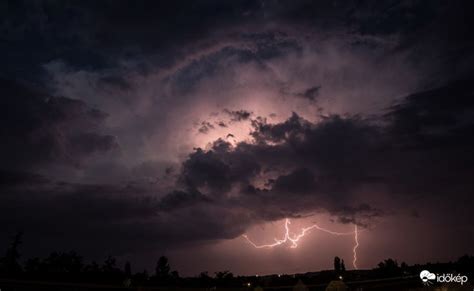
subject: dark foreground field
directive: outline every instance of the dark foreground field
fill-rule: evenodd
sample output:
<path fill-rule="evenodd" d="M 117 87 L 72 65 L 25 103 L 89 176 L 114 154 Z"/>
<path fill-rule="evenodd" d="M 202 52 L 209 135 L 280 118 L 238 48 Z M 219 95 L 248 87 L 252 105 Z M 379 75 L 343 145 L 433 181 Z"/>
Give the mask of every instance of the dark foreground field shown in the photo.
<path fill-rule="evenodd" d="M 328 283 L 312 284 L 305 284 L 304 281 L 311 281 L 302 277 L 298 278 L 296 284 L 286 285 L 275 285 L 271 284 L 271 276 L 261 277 L 259 281 L 242 287 L 228 286 L 194 287 L 174 286 L 131 286 L 127 287 L 119 284 L 106 284 L 74 283 L 47 281 L 22 280 L 14 279 L 0 279 L 0 291 L 7 291 L 65 291 L 72 290 L 76 291 L 95 290 L 131 290 L 129 291 L 150 290 L 203 291 L 221 290 L 226 291 L 262 291 L 266 290 L 277 291 L 332 291 L 353 290 L 357 291 L 370 290 L 374 290 L 427 291 L 474 290 L 474 285 L 468 283 L 461 285 L 457 283 L 445 284 L 433 284 L 429 286 L 424 286 L 418 276 L 409 276 L 366 280 L 352 281 L 334 280 Z"/>

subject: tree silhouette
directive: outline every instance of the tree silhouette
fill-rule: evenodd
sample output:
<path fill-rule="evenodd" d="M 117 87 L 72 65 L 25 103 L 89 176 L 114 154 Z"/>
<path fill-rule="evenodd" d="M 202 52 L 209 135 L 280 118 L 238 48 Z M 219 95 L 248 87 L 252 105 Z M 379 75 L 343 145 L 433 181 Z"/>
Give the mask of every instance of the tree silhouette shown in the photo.
<path fill-rule="evenodd" d="M 223 271 L 217 272 L 215 273 L 216 279 L 220 280 L 223 279 L 229 279 L 233 278 L 233 274 L 230 271 L 226 270 L 227 271 Z"/>
<path fill-rule="evenodd" d="M 467 273 L 471 274 L 474 273 L 474 256 L 463 255 L 463 256 L 458 259 L 457 263 L 459 271 L 464 272 L 462 273 Z"/>
<path fill-rule="evenodd" d="M 116 260 L 115 258 L 111 256 L 107 256 L 102 267 L 103 271 L 107 273 L 109 272 L 110 273 L 114 271 L 115 269 L 116 264 Z"/>
<path fill-rule="evenodd" d="M 22 242 L 22 232 L 18 232 L 14 237 L 12 242 L 10 246 L 7 250 L 4 257 L 0 260 L 0 272 L 11 275 L 21 272 L 22 269 L 18 259 L 22 256 L 19 252 L 19 247 Z"/>
<path fill-rule="evenodd" d="M 109 255 L 110 256 L 107 256 L 103 264 L 102 269 L 102 274 L 101 278 L 106 281 L 113 282 L 119 281 L 123 280 L 123 273 L 121 269 L 117 267 L 116 259 L 113 257 Z"/>
<path fill-rule="evenodd" d="M 85 275 L 89 280 L 94 281 L 99 281 L 103 276 L 103 274 L 101 268 L 97 262 L 96 261 L 92 261 L 91 263 L 86 265 L 84 268 Z"/>
<path fill-rule="evenodd" d="M 408 268 L 408 266 L 406 262 L 402 262 L 400 265 L 400 267 L 403 272 L 406 272 Z"/>
<path fill-rule="evenodd" d="M 398 267 L 398 263 L 397 261 L 390 258 L 385 260 L 384 261 L 379 263 L 378 266 L 381 269 L 397 269 Z"/>
<path fill-rule="evenodd" d="M 43 271 L 44 267 L 43 268 L 43 263 L 39 258 L 35 257 L 36 258 L 31 258 L 26 261 L 25 264 L 25 271 L 29 273 L 38 273 Z"/>
<path fill-rule="evenodd" d="M 340 273 L 341 269 L 341 260 L 337 255 L 334 259 L 334 270 L 337 272 L 335 273 Z"/>
<path fill-rule="evenodd" d="M 397 261 L 390 258 L 389 258 L 378 264 L 378 270 L 381 275 L 386 276 L 394 276 L 399 275 L 401 274 L 401 270 L 399 266 Z"/>
<path fill-rule="evenodd" d="M 346 271 L 345 263 L 343 259 L 342 258 L 341 267 L 341 271 L 344 272 Z"/>
<path fill-rule="evenodd" d="M 51 253 L 49 257 L 45 259 L 43 263 L 39 265 L 43 268 L 45 268 L 50 272 L 58 272 L 77 273 L 81 272 L 83 268 L 82 257 L 73 251 L 67 253 L 61 253 L 55 252 Z"/>
<path fill-rule="evenodd" d="M 147 271 L 146 270 L 142 270 L 144 271 L 142 272 L 137 273 L 132 276 L 132 280 L 134 283 L 134 285 L 139 284 L 137 285 L 142 285 L 146 283 L 149 279 L 149 275 Z"/>
<path fill-rule="evenodd" d="M 127 277 L 131 277 L 132 272 L 131 269 L 131 265 L 129 261 L 128 260 L 125 264 L 124 268 L 124 272 Z"/>
<path fill-rule="evenodd" d="M 161 278 L 161 279 L 168 278 L 170 274 L 170 268 L 171 270 L 168 260 L 168 258 L 164 256 L 161 256 L 157 262 L 157 264 L 155 270 L 156 277 Z"/>
<path fill-rule="evenodd" d="M 201 272 L 198 277 L 200 287 L 210 287 L 211 283 L 212 285 L 213 278 L 210 277 L 207 271 L 203 272 Z"/>
<path fill-rule="evenodd" d="M 131 266 L 130 262 L 128 260 L 125 264 L 124 269 L 125 278 L 123 282 L 123 286 L 127 288 L 129 288 L 131 286 L 132 282 L 131 277 L 132 277 Z"/>
<path fill-rule="evenodd" d="M 219 285 L 217 286 L 227 286 L 231 285 L 232 281 L 233 277 L 234 278 L 233 274 L 229 271 L 225 270 L 227 271 L 223 271 L 217 272 L 215 274 L 216 283 Z"/>
<path fill-rule="evenodd" d="M 170 273 L 171 277 L 172 278 L 176 280 L 177 279 L 179 279 L 179 272 L 175 270 Z"/>
<path fill-rule="evenodd" d="M 100 267 L 96 261 L 92 261 L 92 262 L 84 267 L 84 271 L 90 273 L 100 273 L 101 270 Z"/>

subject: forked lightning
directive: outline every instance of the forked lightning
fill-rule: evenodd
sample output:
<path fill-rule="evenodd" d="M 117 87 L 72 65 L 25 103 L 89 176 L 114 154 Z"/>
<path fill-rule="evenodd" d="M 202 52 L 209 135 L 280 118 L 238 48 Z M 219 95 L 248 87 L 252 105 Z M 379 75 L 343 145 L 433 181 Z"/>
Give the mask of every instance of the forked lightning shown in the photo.
<path fill-rule="evenodd" d="M 297 248 L 299 242 L 301 238 L 305 236 L 308 232 L 314 229 L 334 235 L 340 236 L 345 235 L 354 235 L 355 244 L 353 248 L 353 265 L 354 269 L 357 269 L 357 249 L 359 245 L 359 239 L 358 241 L 359 232 L 356 224 L 354 227 L 354 231 L 348 232 L 338 232 L 332 231 L 314 224 L 306 228 L 302 228 L 300 233 L 292 236 L 290 233 L 290 227 L 291 221 L 287 218 L 285 221 L 285 233 L 283 238 L 279 239 L 275 238 L 275 242 L 270 244 L 256 245 L 245 233 L 243 236 L 251 245 L 258 249 L 265 248 L 272 248 L 286 243 L 290 243 L 290 248 Z"/>

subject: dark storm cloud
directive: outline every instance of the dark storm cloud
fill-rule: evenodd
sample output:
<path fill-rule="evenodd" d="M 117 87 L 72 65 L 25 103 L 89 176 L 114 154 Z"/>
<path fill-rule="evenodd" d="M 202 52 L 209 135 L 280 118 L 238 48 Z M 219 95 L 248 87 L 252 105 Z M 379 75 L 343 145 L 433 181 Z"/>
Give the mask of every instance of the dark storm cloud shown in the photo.
<path fill-rule="evenodd" d="M 123 232 L 127 232 L 126 227 L 129 223 L 141 223 L 153 216 L 157 208 L 157 203 L 151 199 L 140 195 L 134 195 L 141 190 L 105 185 L 84 185 L 64 183 L 60 183 L 50 180 L 46 182 L 40 181 L 34 174 L 23 174 L 23 181 L 19 183 L 11 183 L 2 187 L 1 192 L 2 199 L 0 220 L 8 234 L 22 229 L 31 238 L 41 237 L 51 245 L 43 244 L 38 248 L 48 248 L 47 252 L 55 247 L 74 244 L 78 247 L 82 244 L 89 249 L 97 244 L 101 247 L 106 246 L 112 237 L 118 238 Z M 3 171 L 2 178 L 7 177 L 18 176 L 18 173 L 10 173 Z M 120 230 L 115 226 L 121 225 L 124 229 Z M 98 238 L 91 241 L 91 237 Z"/>
<path fill-rule="evenodd" d="M 472 185 L 468 177 L 474 173 L 474 140 L 471 133 L 474 128 L 473 109 L 473 102 L 474 92 L 471 85 L 473 80 L 463 80 L 450 83 L 442 87 L 410 95 L 399 103 L 391 107 L 385 117 L 389 124 L 387 129 L 393 146 L 407 155 L 405 159 L 394 161 L 396 167 L 405 168 L 405 171 L 400 170 L 386 179 L 393 179 L 392 187 L 401 192 L 443 195 L 447 190 L 454 191 L 459 191 L 459 196 L 472 190 Z M 398 183 L 402 178 L 404 183 Z M 408 165 L 406 160 L 412 161 Z"/>
<path fill-rule="evenodd" d="M 472 61 L 472 54 L 467 49 L 472 38 L 471 21 L 468 16 L 473 4 L 467 1 L 442 3 L 427 1 L 406 1 L 318 2 L 302 0 L 289 3 L 274 1 L 235 1 L 231 2 L 213 1 L 204 1 L 191 5 L 185 1 L 148 2 L 142 1 L 132 4 L 128 1 L 73 2 L 53 1 L 39 1 L 32 3 L 25 1 L 8 1 L 1 4 L 2 60 L 4 67 L 3 74 L 33 81 L 37 80 L 44 64 L 60 59 L 73 67 L 88 70 L 93 70 L 118 67 L 120 60 L 128 60 L 137 64 L 145 74 L 150 68 L 151 64 L 169 68 L 187 53 L 180 48 L 204 39 L 211 44 L 227 29 L 229 33 L 226 37 L 238 38 L 256 43 L 257 47 L 253 57 L 265 59 L 299 49 L 295 42 L 279 38 L 284 28 L 296 25 L 300 30 L 341 31 L 347 30 L 366 36 L 382 37 L 389 35 L 399 35 L 401 39 L 400 49 L 416 46 L 420 51 L 430 47 L 448 54 L 451 58 L 442 64 L 456 69 L 455 63 L 460 65 L 455 71 L 465 72 L 469 67 L 461 64 L 461 59 Z M 267 23 L 273 23 L 276 31 L 250 32 L 248 28 L 243 31 L 239 27 L 260 27 Z M 362 40 L 354 41 L 355 48 L 374 45 L 373 43 Z M 432 54 L 421 54 L 428 62 L 437 57 Z M 34 54 L 29 50 L 34 47 Z"/>
<path fill-rule="evenodd" d="M 286 139 L 292 138 L 299 133 L 303 132 L 310 129 L 310 124 L 306 121 L 293 112 L 292 116 L 287 120 L 282 123 L 272 124 L 268 124 L 264 118 L 259 117 L 252 121 L 253 125 L 255 129 L 251 134 L 257 141 L 265 143 L 269 141 L 274 142 L 280 142 Z"/>
<path fill-rule="evenodd" d="M 232 67 L 248 64 L 254 64 L 262 69 L 269 69 L 264 62 L 293 53 L 297 53 L 301 50 L 297 40 L 293 39 L 288 39 L 284 41 L 273 38 L 268 38 L 264 34 L 262 42 L 249 43 L 245 36 L 238 38 L 234 41 L 226 41 L 225 38 L 216 41 L 224 44 L 207 45 L 209 53 L 192 58 L 188 61 L 178 62 L 181 66 L 174 71 L 165 80 L 169 82 L 175 93 L 184 96 L 193 92 L 202 81 L 207 79 L 211 76 L 216 76 L 228 74 L 232 74 Z M 246 117 L 241 115 L 240 117 L 234 114 L 245 113 L 237 111 L 233 113 L 227 109 L 229 114 L 239 118 Z M 262 35 L 255 35 L 256 39 Z"/>
<path fill-rule="evenodd" d="M 116 87 L 122 90 L 128 90 L 132 89 L 132 86 L 124 77 L 120 76 L 104 76 L 98 81 L 101 83 L 106 85 L 107 86 L 111 86 Z"/>
<path fill-rule="evenodd" d="M 210 202 L 211 200 L 196 190 L 192 190 L 188 192 L 182 191 L 177 190 L 170 193 L 163 197 L 160 201 L 159 206 L 161 210 L 169 210 L 182 208 L 192 206 L 195 204 L 202 202 Z"/>
<path fill-rule="evenodd" d="M 1 133 L 2 144 L 0 146 L 0 153 L 3 163 L 2 167 L 8 168 L 25 167 L 41 164 L 55 163 L 76 166 L 80 166 L 82 160 L 94 154 L 105 153 L 119 147 L 115 137 L 101 133 L 104 122 L 107 116 L 104 112 L 89 107 L 84 102 L 63 97 L 52 97 L 47 94 L 27 88 L 12 81 L 0 80 L 0 88 L 2 95 L 0 115 L 2 116 Z"/>
<path fill-rule="evenodd" d="M 174 191 L 164 197 L 161 201 L 157 200 L 154 194 L 143 188 L 137 187 L 109 185 L 88 185 L 59 182 L 34 174 L 2 171 L 0 178 L 3 183 L 0 192 L 0 222 L 4 229 L 3 234 L 10 234 L 20 230 L 24 232 L 28 250 L 41 253 L 64 249 L 75 249 L 93 256 L 98 255 L 102 256 L 105 249 L 109 253 L 120 254 L 147 251 L 160 246 L 167 247 L 195 241 L 211 240 L 234 237 L 243 232 L 249 225 L 252 220 L 242 219 L 240 211 L 214 206 L 208 198 L 196 192 Z M 29 243 L 40 240 L 41 244 Z"/>
<path fill-rule="evenodd" d="M 358 208 L 350 205 L 354 189 L 364 184 L 371 183 L 372 173 L 377 171 L 374 159 L 377 155 L 370 153 L 381 147 L 382 140 L 376 126 L 356 117 L 352 118 L 330 117 L 318 124 L 312 123 L 301 118 L 296 113 L 286 121 L 278 124 L 267 124 L 264 119 L 258 118 L 253 121 L 255 128 L 254 135 L 256 143 L 242 142 L 234 146 L 222 140 L 217 140 L 209 150 L 198 149 L 184 161 L 180 176 L 181 186 L 201 194 L 197 196 L 178 192 L 169 194 L 163 202 L 168 212 L 173 204 L 165 201 L 176 201 L 176 209 L 191 202 L 193 204 L 206 200 L 196 198 L 201 196 L 214 197 L 214 203 L 226 209 L 242 207 L 257 221 L 271 218 L 277 219 L 289 216 L 296 217 L 303 213 L 318 211 L 328 212 L 339 217 L 339 221 L 348 221 L 348 209 L 354 209 L 350 214 L 355 218 L 359 209 L 361 213 L 372 212 L 372 208 Z M 379 217 L 363 215 L 358 217 L 365 226 L 367 219 Z M 260 188 L 252 183 L 265 183 L 267 188 Z M 274 177 L 265 177 L 266 172 L 277 173 Z"/>
<path fill-rule="evenodd" d="M 251 112 L 244 110 L 233 110 L 225 109 L 223 112 L 230 116 L 232 122 L 233 121 L 243 121 L 247 120 L 252 116 L 252 112 Z"/>
<path fill-rule="evenodd" d="M 225 122 L 221 121 L 220 121 L 216 123 L 219 127 L 223 127 L 223 128 L 227 127 L 227 124 Z"/>
<path fill-rule="evenodd" d="M 339 209 L 334 210 L 331 214 L 335 215 L 338 222 L 347 224 L 348 223 L 354 224 L 358 224 L 364 227 L 369 227 L 373 220 L 384 216 L 384 212 L 382 210 L 374 208 L 367 204 L 361 204 L 355 207 L 343 207 Z"/>
<path fill-rule="evenodd" d="M 321 86 L 315 86 L 305 90 L 304 92 L 298 93 L 297 92 L 296 96 L 307 99 L 314 102 L 317 98 L 319 96 L 319 92 L 321 88 Z"/>
<path fill-rule="evenodd" d="M 190 155 L 188 159 L 182 164 L 182 172 L 180 176 L 180 181 L 187 187 L 193 189 L 204 187 L 209 189 L 213 194 L 222 195 L 231 190 L 231 186 L 235 183 L 242 183 L 246 182 L 260 170 L 258 164 L 251 153 L 235 151 L 230 151 L 230 144 L 222 140 L 219 140 L 214 143 L 212 151 L 204 151 L 200 149 Z"/>
<path fill-rule="evenodd" d="M 402 102 L 391 107 L 389 112 L 386 116 L 391 122 L 390 131 L 395 135 L 403 142 L 405 147 L 420 147 L 426 149 L 444 147 L 470 147 L 473 143 L 472 136 L 467 133 L 472 132 L 474 120 L 474 91 L 472 87 L 472 80 L 461 80 L 449 84 L 443 87 L 415 94 L 409 96 Z"/>
<path fill-rule="evenodd" d="M 317 190 L 315 178 L 313 173 L 309 170 L 305 168 L 300 168 L 287 175 L 283 175 L 278 177 L 274 182 L 272 189 L 278 192 L 283 192 L 289 195 L 297 193 L 298 194 L 311 192 Z"/>
<path fill-rule="evenodd" d="M 0 185 L 6 188 L 18 186 L 32 186 L 37 187 L 38 185 L 42 185 L 50 183 L 50 180 L 40 175 L 34 173 L 15 171 L 2 170 L 0 172 Z"/>
<path fill-rule="evenodd" d="M 472 188 L 470 180 L 474 168 L 472 139 L 465 133 L 473 126 L 472 113 L 472 90 L 466 81 L 453 83 L 437 89 L 410 95 L 388 109 L 387 113 L 379 119 L 366 119 L 356 116 L 329 116 L 317 123 L 312 123 L 294 114 L 283 123 L 269 124 L 262 118 L 253 119 L 255 143 L 242 142 L 234 146 L 220 140 L 208 151 L 199 149 L 184 162 L 181 177 L 188 187 L 201 190 L 203 195 L 219 194 L 221 198 L 227 193 L 237 192 L 240 197 L 231 200 L 253 212 L 255 217 L 271 217 L 275 219 L 312 211 L 325 211 L 335 216 L 337 221 L 344 223 L 357 223 L 366 226 L 388 212 L 366 203 L 354 204 L 353 197 L 360 188 L 385 186 L 396 199 L 411 194 L 427 197 L 431 195 L 446 195 L 447 187 L 460 190 L 459 197 L 467 195 Z M 265 176 L 266 171 L 273 171 L 277 175 L 270 178 Z M 264 188 L 251 184 L 266 181 Z M 456 171 L 455 175 L 447 174 L 446 168 Z M 447 100 L 457 100 L 449 105 Z"/>
<path fill-rule="evenodd" d="M 218 23 L 221 27 L 252 17 L 254 9 L 259 9 L 260 4 L 256 2 L 225 3 L 220 1 L 206 1 L 198 5 L 190 5 L 186 1 L 160 2 L 151 2 L 143 1 L 132 4 L 128 1 L 73 2 L 51 1 L 41 1 L 33 3 L 26 1 L 7 1 L 2 4 L 2 21 L 0 27 L 6 55 L 2 54 L 10 73 L 16 76 L 35 77 L 40 73 L 42 64 L 61 58 L 75 67 L 87 69 L 97 69 L 117 66 L 117 57 L 126 58 L 138 58 L 144 54 L 152 55 L 159 48 L 160 54 L 155 61 L 165 66 L 176 60 L 176 46 L 200 38 L 208 33 L 208 28 Z M 26 68 L 30 68 L 34 69 L 25 76 Z M 30 53 L 30 47 L 35 47 L 35 54 Z"/>
<path fill-rule="evenodd" d="M 198 132 L 203 134 L 207 134 L 210 130 L 214 129 L 214 125 L 209 122 L 205 121 L 201 122 L 199 129 L 198 127 Z"/>
<path fill-rule="evenodd" d="M 184 162 L 183 166 L 183 170 L 181 178 L 184 184 L 188 185 L 191 188 L 195 188 L 203 186 L 206 186 L 213 190 L 226 192 L 230 189 L 231 183 L 230 173 L 231 171 L 230 166 L 220 159 L 214 151 L 205 152 L 199 149 L 191 155 L 189 159 Z"/>
<path fill-rule="evenodd" d="M 409 208 L 423 216 L 423 207 L 436 209 L 432 198 L 447 197 L 445 205 L 472 210 L 474 163 L 473 80 L 450 82 L 473 74 L 472 2 L 384 1 L 320 2 L 301 0 L 288 2 L 274 1 L 202 1 L 196 4 L 185 1 L 68 1 L 8 1 L 0 3 L 0 42 L 1 78 L 14 78 L 15 82 L 1 80 L 0 171 L 0 224 L 7 235 L 24 229 L 27 241 L 40 242 L 30 247 L 48 251 L 66 247 L 93 253 L 128 253 L 203 241 L 235 238 L 257 223 L 321 213 L 330 213 L 335 221 L 368 227 L 383 216 L 407 207 L 396 199 L 411 198 Z M 387 60 L 397 63 L 401 60 L 417 67 L 416 75 L 425 76 L 421 88 L 438 88 L 409 95 L 385 110 L 384 115 L 367 118 L 363 115 L 294 113 L 288 118 L 275 123 L 276 117 L 288 116 L 277 110 L 289 103 L 269 108 L 273 122 L 258 114 L 260 100 L 275 104 L 276 99 L 256 99 L 255 108 L 245 108 L 245 103 L 228 104 L 224 98 L 240 101 L 241 96 L 285 88 L 282 94 L 319 103 L 331 89 L 345 87 L 333 94 L 349 94 L 363 86 L 362 95 L 374 91 L 362 83 L 378 83 L 379 64 Z M 180 147 L 188 140 L 179 134 L 188 112 L 180 109 L 197 105 L 219 104 L 206 109 L 225 113 L 196 124 L 199 138 L 207 138 L 228 126 L 227 138 L 214 141 L 207 147 L 183 154 Z M 21 84 L 43 84 L 46 90 L 61 89 L 69 93 L 92 92 L 92 96 L 59 97 Z M 226 80 L 240 90 L 254 80 L 265 85 L 252 91 L 226 95 Z M 395 203 L 388 205 L 359 196 L 359 192 L 387 194 Z M 383 100 L 388 82 L 397 88 L 402 83 L 390 74 L 377 92 Z M 72 183 L 78 177 L 105 178 L 111 183 Z M 252 125 L 251 136 L 241 137 L 231 126 Z M 129 167 L 138 176 L 153 179 L 153 186 L 138 179 L 131 181 Z M 115 136 L 131 145 L 122 157 Z M 174 156 L 160 148 L 160 144 L 181 150 Z M 180 164 L 161 164 L 150 159 L 179 160 Z M 369 57 L 377 65 L 366 70 L 364 60 Z M 114 134 L 110 134 L 106 122 L 114 117 Z M 300 71 L 287 68 L 309 64 L 310 69 Z M 126 98 L 125 109 L 111 102 Z M 57 62 L 64 64 L 64 70 L 50 69 Z M 49 77 L 64 78 L 64 83 L 50 82 Z M 411 66 L 393 73 L 411 73 Z M 253 67 L 248 76 L 241 66 Z M 287 86 L 287 79 L 293 79 L 297 86 Z M 342 100 L 352 106 L 360 100 Z M 79 169 L 71 174 L 61 167 Z M 338 44 L 324 45 L 328 38 Z M 304 79 L 314 74 L 322 79 Z M 75 92 L 74 81 L 78 81 L 79 92 Z M 95 163 L 90 168 L 85 167 L 92 159 Z M 161 170 L 166 178 L 158 179 Z"/>
<path fill-rule="evenodd" d="M 259 143 L 258 156 L 267 159 L 267 163 L 272 166 L 292 168 L 304 166 L 309 168 L 318 173 L 317 184 L 320 192 L 344 193 L 348 190 L 376 175 L 379 165 L 382 160 L 383 151 L 385 146 L 385 137 L 380 134 L 380 128 L 366 120 L 360 118 L 356 116 L 345 118 L 338 116 L 329 116 L 317 124 L 313 124 L 303 119 L 294 113 L 289 119 L 282 123 L 276 124 L 270 124 L 260 121 L 254 123 L 256 129 L 252 134 Z M 275 146 L 270 143 L 277 143 Z"/>

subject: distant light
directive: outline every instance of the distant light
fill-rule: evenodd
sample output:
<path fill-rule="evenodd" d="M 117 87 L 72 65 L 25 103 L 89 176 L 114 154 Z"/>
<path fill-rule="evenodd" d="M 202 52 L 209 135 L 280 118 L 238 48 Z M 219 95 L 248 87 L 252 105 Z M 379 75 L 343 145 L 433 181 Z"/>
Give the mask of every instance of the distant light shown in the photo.
<path fill-rule="evenodd" d="M 338 279 L 343 280 L 343 277 L 341 276 L 338 277 L 340 278 Z"/>
<path fill-rule="evenodd" d="M 281 274 L 278 274 L 278 277 L 281 277 Z"/>
<path fill-rule="evenodd" d="M 248 284 L 247 282 L 247 286 L 250 287 L 251 285 L 250 281 Z"/>

